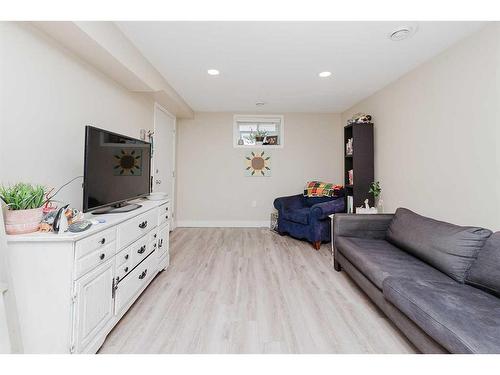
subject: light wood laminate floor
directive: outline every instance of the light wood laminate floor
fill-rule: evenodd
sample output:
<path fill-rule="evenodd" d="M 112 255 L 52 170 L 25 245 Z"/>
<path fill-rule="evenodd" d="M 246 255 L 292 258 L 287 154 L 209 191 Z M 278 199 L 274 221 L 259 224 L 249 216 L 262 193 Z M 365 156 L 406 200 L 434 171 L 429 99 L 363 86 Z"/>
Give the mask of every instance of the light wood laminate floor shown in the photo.
<path fill-rule="evenodd" d="M 171 233 L 171 264 L 168 270 L 159 274 L 110 334 L 99 353 L 413 353 L 415 349 L 369 300 L 344 272 L 336 273 L 331 266 L 330 245 L 323 245 L 318 252 L 307 243 L 278 235 L 266 229 L 248 228 L 180 228 Z"/>

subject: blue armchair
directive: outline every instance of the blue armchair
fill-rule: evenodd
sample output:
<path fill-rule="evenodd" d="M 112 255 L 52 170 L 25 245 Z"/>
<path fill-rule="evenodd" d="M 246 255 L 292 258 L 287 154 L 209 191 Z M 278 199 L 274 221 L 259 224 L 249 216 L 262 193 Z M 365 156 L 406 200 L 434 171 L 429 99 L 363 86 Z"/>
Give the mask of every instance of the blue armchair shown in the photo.
<path fill-rule="evenodd" d="M 288 234 L 293 237 L 299 239 L 304 239 L 312 243 L 313 247 L 318 251 L 322 242 L 331 242 L 331 222 L 329 216 L 334 213 L 345 212 L 344 195 L 342 191 L 337 197 L 305 197 L 301 194 L 297 195 L 277 198 L 274 202 L 274 206 L 278 211 L 278 232 L 282 235 Z"/>

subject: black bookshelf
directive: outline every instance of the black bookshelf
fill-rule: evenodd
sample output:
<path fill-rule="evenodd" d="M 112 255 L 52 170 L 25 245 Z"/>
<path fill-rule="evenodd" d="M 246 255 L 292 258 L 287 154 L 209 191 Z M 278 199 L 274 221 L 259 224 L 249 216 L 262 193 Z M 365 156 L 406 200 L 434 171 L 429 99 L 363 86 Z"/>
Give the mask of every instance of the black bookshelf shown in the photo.
<path fill-rule="evenodd" d="M 373 195 L 368 193 L 371 184 L 374 180 L 374 142 L 373 123 L 367 124 L 350 124 L 344 127 L 344 183 L 346 191 L 346 196 L 353 196 L 353 207 L 359 207 L 364 205 L 364 200 L 368 198 L 370 206 L 374 207 L 374 199 Z M 346 155 L 348 138 L 353 138 L 353 150 L 352 155 Z M 353 169 L 353 184 L 349 184 L 349 178 L 348 171 Z"/>

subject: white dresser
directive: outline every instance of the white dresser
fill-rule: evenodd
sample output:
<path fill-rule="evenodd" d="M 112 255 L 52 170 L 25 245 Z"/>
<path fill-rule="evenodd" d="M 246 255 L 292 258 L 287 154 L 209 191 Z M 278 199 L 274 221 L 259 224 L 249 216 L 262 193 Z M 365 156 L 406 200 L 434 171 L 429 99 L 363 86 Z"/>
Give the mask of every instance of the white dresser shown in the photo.
<path fill-rule="evenodd" d="M 157 273 L 167 268 L 169 264 L 169 238 L 170 206 L 168 201 L 152 201 L 142 200 L 133 202 L 143 205 L 139 209 L 126 213 L 100 215 L 92 217 L 105 219 L 105 223 L 93 225 L 89 230 L 77 234 L 69 233 L 58 235 L 51 233 L 37 233 L 15 236 L 7 236 L 9 261 L 16 298 L 24 350 L 27 353 L 96 353 L 111 330 L 148 285 Z"/>

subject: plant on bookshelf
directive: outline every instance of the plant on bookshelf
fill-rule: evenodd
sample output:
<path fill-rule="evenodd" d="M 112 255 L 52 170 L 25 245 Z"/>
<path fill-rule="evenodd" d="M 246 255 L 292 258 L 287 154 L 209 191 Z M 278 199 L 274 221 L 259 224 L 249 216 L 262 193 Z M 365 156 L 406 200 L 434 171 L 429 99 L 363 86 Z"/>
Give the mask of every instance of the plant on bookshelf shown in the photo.
<path fill-rule="evenodd" d="M 380 198 L 381 193 L 382 189 L 379 181 L 375 181 L 371 183 L 369 193 L 373 194 L 375 202 L 375 207 L 377 207 L 378 213 L 383 213 L 383 202 Z"/>
<path fill-rule="evenodd" d="M 376 201 L 380 195 L 382 190 L 379 181 L 375 181 L 371 183 L 369 193 L 373 195 Z"/>

